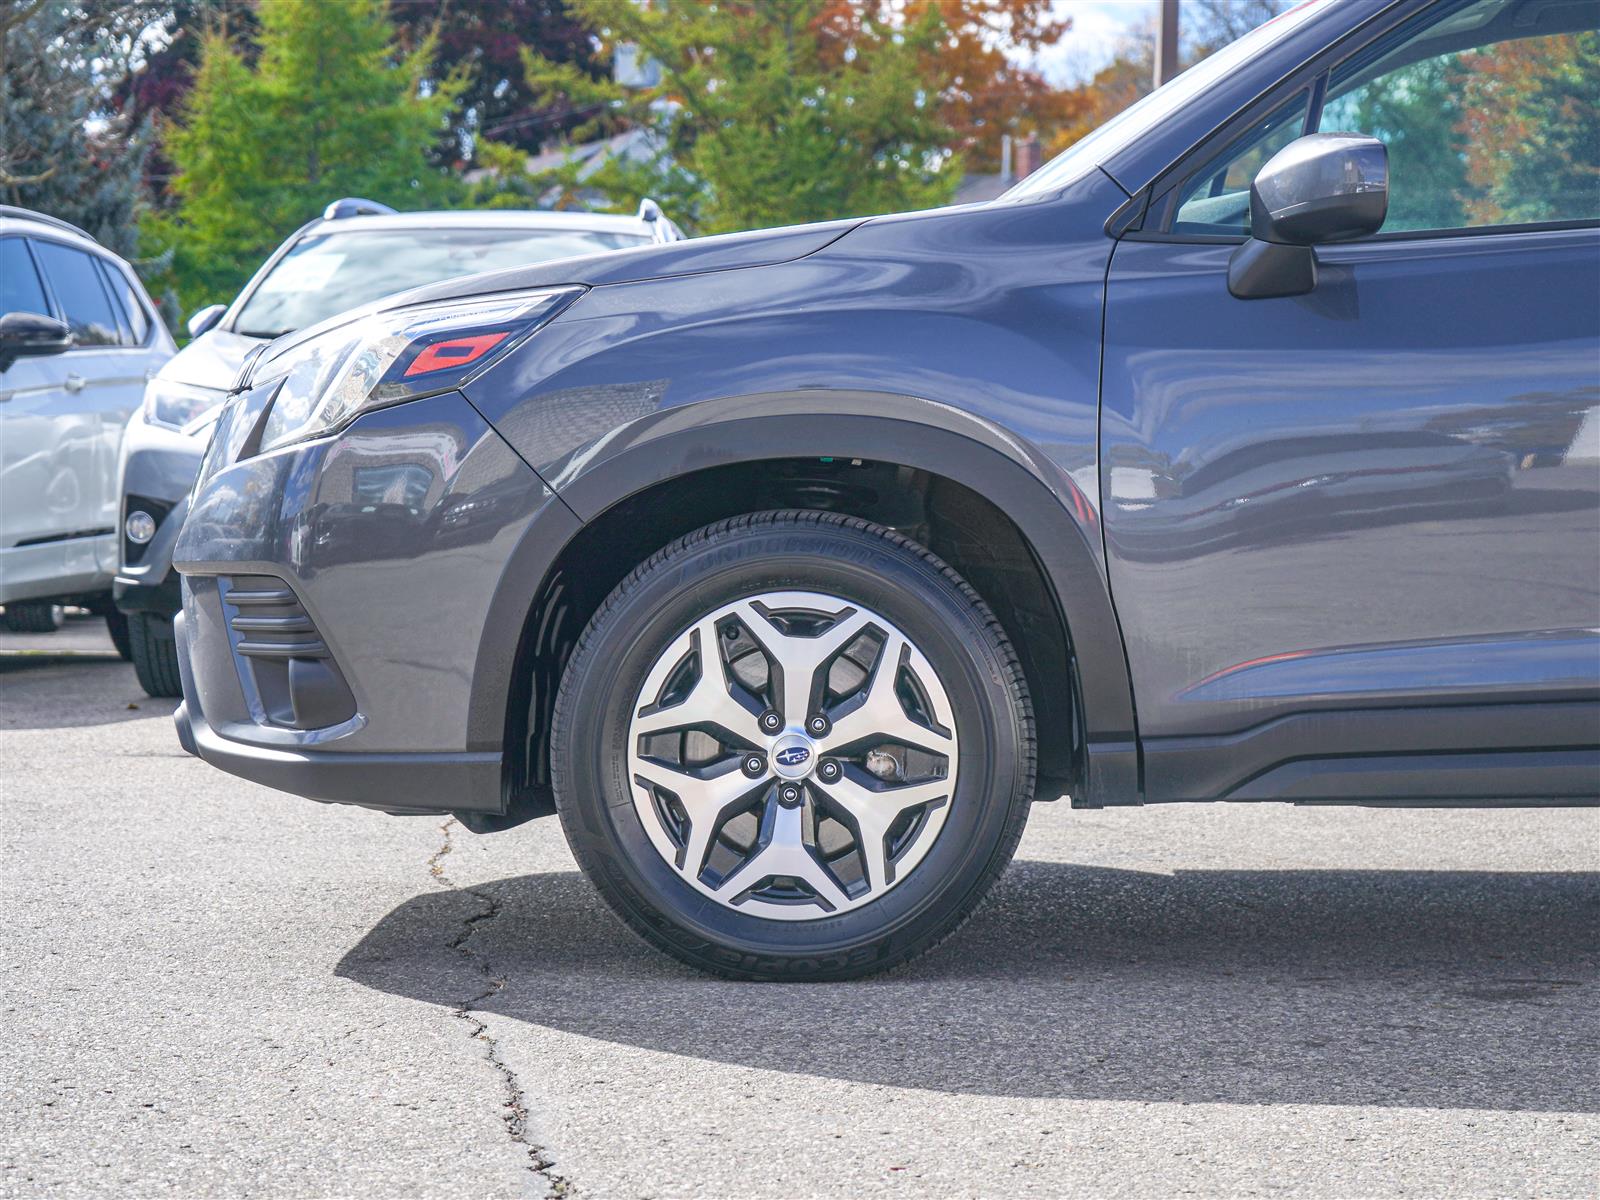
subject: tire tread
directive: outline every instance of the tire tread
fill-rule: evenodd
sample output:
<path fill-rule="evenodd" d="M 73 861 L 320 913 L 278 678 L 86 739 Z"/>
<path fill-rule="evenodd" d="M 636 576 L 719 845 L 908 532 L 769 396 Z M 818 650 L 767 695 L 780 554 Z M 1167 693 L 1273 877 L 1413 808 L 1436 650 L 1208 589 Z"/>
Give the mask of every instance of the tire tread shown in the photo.
<path fill-rule="evenodd" d="M 179 698 L 182 691 L 175 639 L 170 622 L 153 613 L 136 613 L 129 617 L 129 637 L 132 659 L 140 686 L 150 696 L 156 698 Z M 166 626 L 163 631 L 158 624 Z"/>

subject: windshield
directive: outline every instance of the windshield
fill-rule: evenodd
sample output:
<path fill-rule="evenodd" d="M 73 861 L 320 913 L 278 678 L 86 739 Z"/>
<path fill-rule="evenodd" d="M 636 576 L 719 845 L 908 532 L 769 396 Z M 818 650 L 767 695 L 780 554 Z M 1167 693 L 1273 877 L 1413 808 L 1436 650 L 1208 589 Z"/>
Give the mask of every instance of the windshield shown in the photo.
<path fill-rule="evenodd" d="M 1311 0 L 1269 21 L 1191 67 L 1073 144 L 1049 163 L 1026 177 L 1000 198 L 1019 199 L 1056 191 L 1111 158 L 1117 151 L 1185 105 L 1215 83 L 1293 31 L 1324 7 L 1315 0 Z"/>
<path fill-rule="evenodd" d="M 357 231 L 314 232 L 300 240 L 279 261 L 248 298 L 233 326 L 244 336 L 274 338 L 399 291 L 459 276 L 646 244 L 649 237 L 627 233 L 560 229 L 519 229 L 502 227 L 477 229 L 398 228 Z"/>

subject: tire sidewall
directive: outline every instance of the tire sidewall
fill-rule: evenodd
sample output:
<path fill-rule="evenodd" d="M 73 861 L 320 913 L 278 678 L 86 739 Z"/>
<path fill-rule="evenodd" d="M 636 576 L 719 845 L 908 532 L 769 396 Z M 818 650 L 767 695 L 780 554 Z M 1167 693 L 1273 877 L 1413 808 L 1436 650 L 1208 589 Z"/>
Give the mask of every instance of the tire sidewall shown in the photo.
<path fill-rule="evenodd" d="M 961 920 L 993 875 L 993 856 L 1009 852 L 1007 834 L 1029 791 L 1021 766 L 1028 727 L 1013 690 L 1014 678 L 982 606 L 939 565 L 871 530 L 793 521 L 733 529 L 682 545 L 619 590 L 596 617 L 562 687 L 573 691 L 558 720 L 558 806 L 573 851 L 626 919 L 685 957 L 733 971 L 810 975 L 855 971 L 904 956 Z M 873 610 L 900 628 L 926 656 L 949 696 L 960 739 L 955 788 L 943 827 L 917 867 L 877 900 L 834 916 L 798 922 L 743 915 L 696 890 L 659 856 L 637 815 L 624 754 L 631 714 L 646 674 L 669 642 L 703 615 L 737 598 L 784 589 L 823 592 Z"/>

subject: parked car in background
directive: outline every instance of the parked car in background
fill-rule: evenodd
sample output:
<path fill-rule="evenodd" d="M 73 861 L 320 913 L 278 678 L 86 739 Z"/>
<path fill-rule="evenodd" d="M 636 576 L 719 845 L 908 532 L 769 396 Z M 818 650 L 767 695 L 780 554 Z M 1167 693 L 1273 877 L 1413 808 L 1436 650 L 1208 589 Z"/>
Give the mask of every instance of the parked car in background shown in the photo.
<path fill-rule="evenodd" d="M 177 574 L 171 570 L 171 550 L 210 431 L 210 421 L 249 353 L 266 342 L 396 291 L 454 277 L 580 255 L 676 241 L 684 236 L 653 201 L 645 200 L 634 217 L 577 212 L 494 210 L 399 213 L 373 201 L 351 198 L 331 203 L 321 217 L 300 228 L 269 258 L 230 305 L 212 305 L 192 315 L 187 325 L 193 340 L 151 380 L 141 408 L 128 425 L 121 458 L 121 563 L 115 583 L 116 603 L 128 619 L 132 654 L 141 687 L 152 696 L 177 697 L 180 689 L 171 623 L 180 606 Z"/>
<path fill-rule="evenodd" d="M 65 221 L 25 209 L 0 205 L 0 600 L 9 630 L 46 633 L 61 625 L 63 605 L 81 605 L 104 614 L 120 652 L 128 653 L 127 626 L 111 602 L 112 581 L 118 558 L 119 497 L 116 484 L 119 443 L 130 414 L 138 408 L 147 382 L 177 349 L 153 303 L 129 264 Z"/>
<path fill-rule="evenodd" d="M 1034 798 L 1090 807 L 1212 800 L 1408 806 L 1592 805 L 1600 796 L 1600 220 L 1592 99 L 1600 93 L 1597 0 L 1358 0 L 1298 6 L 1181 74 L 992 203 L 715 238 L 432 285 L 276 343 L 256 358 L 221 415 L 174 558 L 183 576 L 181 741 L 211 764 L 289 792 L 394 811 L 449 812 L 482 833 L 557 812 L 577 861 L 620 918 L 652 944 L 702 969 L 739 978 L 845 978 L 906 962 L 958 928 L 1013 855 Z"/>

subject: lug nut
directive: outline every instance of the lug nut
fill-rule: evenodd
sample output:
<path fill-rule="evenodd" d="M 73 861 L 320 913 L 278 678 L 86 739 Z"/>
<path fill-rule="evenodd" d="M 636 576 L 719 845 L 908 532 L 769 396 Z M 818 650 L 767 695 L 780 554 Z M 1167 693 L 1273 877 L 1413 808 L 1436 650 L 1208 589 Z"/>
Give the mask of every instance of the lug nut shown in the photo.
<path fill-rule="evenodd" d="M 742 766 L 744 773 L 751 778 L 759 777 L 765 770 L 765 762 L 761 755 L 752 754 L 745 757 Z"/>
<path fill-rule="evenodd" d="M 760 714 L 759 723 L 762 730 L 768 733 L 774 733 L 780 730 L 783 725 L 782 717 L 775 711 L 770 709 Z"/>
<path fill-rule="evenodd" d="M 785 784 L 779 788 L 778 796 L 780 804 L 786 807 L 794 807 L 801 802 L 802 795 L 800 787 L 794 784 Z"/>
<path fill-rule="evenodd" d="M 831 726 L 829 720 L 825 715 L 818 713 L 808 718 L 806 725 L 807 732 L 814 738 L 826 735 Z"/>
<path fill-rule="evenodd" d="M 834 759 L 825 759 L 818 765 L 817 770 L 818 777 L 824 782 L 829 783 L 836 782 L 842 775 L 841 765 Z"/>

